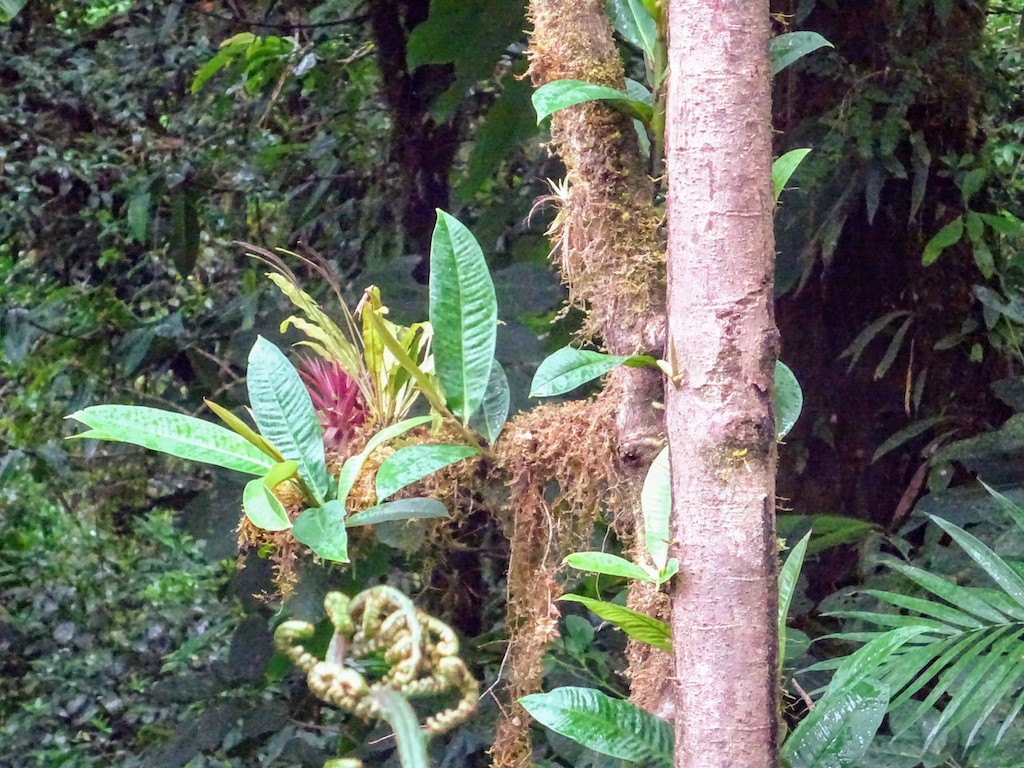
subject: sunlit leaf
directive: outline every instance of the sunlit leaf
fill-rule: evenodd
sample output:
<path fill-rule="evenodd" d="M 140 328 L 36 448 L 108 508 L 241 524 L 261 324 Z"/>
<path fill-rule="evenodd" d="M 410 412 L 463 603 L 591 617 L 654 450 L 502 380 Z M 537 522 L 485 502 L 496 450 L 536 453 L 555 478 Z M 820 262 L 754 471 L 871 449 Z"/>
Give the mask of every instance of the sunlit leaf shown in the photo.
<path fill-rule="evenodd" d="M 258 478 L 247 482 L 243 492 L 243 509 L 250 522 L 258 528 L 270 531 L 279 531 L 291 527 L 291 522 L 282 504 L 272 493 L 266 478 Z"/>
<path fill-rule="evenodd" d="M 785 153 L 774 161 L 771 169 L 774 193 L 774 198 L 777 202 L 783 190 L 794 172 L 807 155 L 812 151 L 808 148 L 795 149 Z"/>
<path fill-rule="evenodd" d="M 633 99 L 627 93 L 608 86 L 604 86 L 571 79 L 550 81 L 535 91 L 532 100 L 540 122 L 558 110 L 583 103 L 595 101 L 603 101 L 630 116 L 642 121 L 645 125 L 649 125 L 653 116 L 653 109 L 650 104 Z"/>
<path fill-rule="evenodd" d="M 416 427 L 432 421 L 431 415 L 410 418 L 384 428 L 372 436 L 360 453 L 347 459 L 339 473 L 338 482 L 337 498 L 344 504 L 367 458 L 378 447 L 388 441 L 396 438 Z"/>
<path fill-rule="evenodd" d="M 667 445 L 655 458 L 645 478 L 641 494 L 641 507 L 643 516 L 646 547 L 658 571 L 666 567 L 670 539 L 669 522 L 671 511 L 671 488 L 669 466 L 669 450 Z"/>
<path fill-rule="evenodd" d="M 668 624 L 652 617 L 617 604 L 589 598 L 574 594 L 565 594 L 559 599 L 563 601 L 576 602 L 582 604 L 599 617 L 612 623 L 632 638 L 668 652 L 672 650 L 670 630 Z"/>
<path fill-rule="evenodd" d="M 601 552 L 577 552 L 569 555 L 564 559 L 565 563 L 574 568 L 606 575 L 636 579 L 651 583 L 657 583 L 656 579 L 640 566 L 613 554 Z"/>
<path fill-rule="evenodd" d="M 142 406 L 101 405 L 88 407 L 66 417 L 85 423 L 92 430 L 74 436 L 78 438 L 88 438 L 129 443 L 189 460 L 202 462 L 262 477 L 276 462 L 254 446 L 244 438 L 215 424 L 185 415 Z"/>
<path fill-rule="evenodd" d="M 622 365 L 634 367 L 656 366 L 656 361 L 651 357 L 642 355 L 632 356 L 616 356 L 589 350 L 582 350 L 571 347 L 564 347 L 547 357 L 537 369 L 531 387 L 530 397 L 548 397 L 566 393 Z"/>

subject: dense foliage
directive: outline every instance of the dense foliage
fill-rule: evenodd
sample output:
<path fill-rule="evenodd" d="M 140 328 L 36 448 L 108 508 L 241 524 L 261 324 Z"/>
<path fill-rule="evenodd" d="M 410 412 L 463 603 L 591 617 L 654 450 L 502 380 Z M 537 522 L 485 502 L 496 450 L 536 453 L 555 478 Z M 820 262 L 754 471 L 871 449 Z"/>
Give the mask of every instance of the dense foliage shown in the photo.
<path fill-rule="evenodd" d="M 354 560 L 345 573 L 315 562 L 290 563 L 297 590 L 278 616 L 251 595 L 274 590 L 267 558 L 286 563 L 270 539 L 260 539 L 237 574 L 228 564 L 242 490 L 221 475 L 104 443 L 66 441 L 65 416 L 99 402 L 132 403 L 198 416 L 205 396 L 242 413 L 247 358 L 259 334 L 284 348 L 278 330 L 292 306 L 245 251 L 286 246 L 299 283 L 327 307 L 336 300 L 304 257 L 323 262 L 351 305 L 373 284 L 397 323 L 455 324 L 425 288 L 436 208 L 457 212 L 484 246 L 502 319 L 494 343 L 516 413 L 543 354 L 562 347 L 575 310 L 550 327 L 563 293 L 541 263 L 549 248 L 530 216 L 537 196 L 559 205 L 558 164 L 541 153 L 522 46 L 523 4 L 488 0 L 159 3 L 152 0 L 30 3 L 1 0 L 0 95 L 0 535 L 5 556 L 0 568 L 0 763 L 26 765 L 318 765 L 339 752 L 396 765 L 386 733 L 321 705 L 272 647 L 271 630 L 285 616 L 319 624 L 317 654 L 327 653 L 328 626 L 319 607 L 333 589 L 355 594 L 382 581 L 405 590 L 460 633 L 469 670 L 488 687 L 502 678 L 507 549 L 499 522 L 468 513 L 455 534 L 387 523 L 375 537 L 354 535 L 352 552 L 316 550 L 327 559 Z M 1024 122 L 1018 6 L 955 1 L 846 4 L 806 0 L 774 3 L 780 31 L 815 30 L 833 43 L 776 78 L 778 150 L 811 147 L 778 208 L 779 312 L 784 354 L 807 394 L 805 413 L 781 449 L 780 494 L 797 515 L 779 521 L 791 547 L 813 526 L 802 578 L 789 584 L 791 625 L 780 662 L 790 680 L 788 725 L 835 735 L 806 714 L 842 658 L 872 659 L 885 629 L 907 630 L 875 665 L 892 690 L 870 684 L 851 693 L 833 680 L 832 702 L 858 709 L 854 727 L 880 733 L 866 754 L 836 764 L 892 767 L 1009 764 L 1021 750 L 1021 666 L 1009 651 L 1020 638 L 1022 533 L 1012 505 L 977 485 L 978 477 L 1020 503 L 1024 300 Z M 566 684 L 559 699 L 532 699 L 530 713 L 594 710 L 633 727 L 635 714 L 587 685 L 621 697 L 622 637 L 608 622 L 663 648 L 671 642 L 663 626 L 625 611 L 626 576 L 659 584 L 671 578 L 670 565 L 577 553 L 575 563 L 602 576 L 568 575 L 575 603 L 559 602 L 560 635 L 543 661 L 544 689 Z M 596 98 L 631 109 L 654 176 L 659 174 L 659 58 L 640 0 L 610 3 L 633 84 L 623 92 L 553 89 L 541 94 L 539 114 Z M 617 366 L 657 362 L 564 349 L 546 362 L 533 395 L 558 395 Z M 475 719 L 431 746 L 431 757 L 446 765 L 485 765 L 499 711 L 486 697 Z M 434 340 L 447 407 L 465 421 L 486 396 L 491 361 L 448 367 Z M 537 732 L 538 765 L 615 765 L 556 732 Z M 665 759 L 663 728 L 645 720 L 651 764 Z M 627 739 L 602 734 L 608 754 L 635 757 Z M 604 523 L 582 548 L 615 549 Z M 484 453 L 501 426 L 475 423 Z M 926 680 L 913 668 L 948 652 Z M 348 441 L 354 418 L 333 425 Z"/>

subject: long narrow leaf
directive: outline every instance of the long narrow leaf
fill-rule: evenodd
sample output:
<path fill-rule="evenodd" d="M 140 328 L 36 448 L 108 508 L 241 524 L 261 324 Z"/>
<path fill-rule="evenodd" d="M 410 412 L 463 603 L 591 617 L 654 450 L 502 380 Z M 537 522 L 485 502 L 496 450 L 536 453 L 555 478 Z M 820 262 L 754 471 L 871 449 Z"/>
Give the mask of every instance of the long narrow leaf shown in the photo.
<path fill-rule="evenodd" d="M 1019 629 L 1015 633 L 1005 636 L 976 664 L 969 669 L 967 678 L 960 683 L 953 698 L 944 708 L 938 721 L 930 732 L 927 740 L 930 744 L 946 730 L 956 727 L 966 720 L 973 720 L 972 737 L 982 722 L 979 718 L 986 710 L 991 713 L 987 705 L 991 702 L 996 691 L 1000 689 L 1006 677 L 1013 671 L 1020 654 L 1015 652 L 1019 646 L 1024 629 Z"/>
<path fill-rule="evenodd" d="M 279 463 L 285 460 L 278 450 L 261 435 L 253 429 L 240 418 L 227 409 L 212 401 L 204 398 L 204 402 L 221 420 L 225 425 L 237 434 L 243 437 L 262 452 L 269 456 Z"/>
<path fill-rule="evenodd" d="M 100 405 L 78 411 L 67 417 L 83 423 L 93 429 L 74 437 L 99 439 L 129 443 L 189 460 L 202 462 L 258 476 L 264 475 L 276 462 L 244 438 L 215 424 L 185 415 L 142 406 Z"/>
<path fill-rule="evenodd" d="M 787 622 L 789 610 L 802 567 L 811 532 L 809 531 L 793 548 L 779 572 L 779 598 L 777 620 L 777 626 L 779 641 L 779 664 L 780 670 L 784 659 L 787 629 Z"/>
<path fill-rule="evenodd" d="M 966 748 L 971 745 L 980 730 L 998 706 L 1003 703 L 1012 689 L 1019 687 L 1021 681 L 1024 676 L 1024 659 L 1019 655 L 1014 655 L 1012 664 L 1007 665 L 1004 670 L 1003 676 L 987 695 L 988 701 L 980 711 L 965 743 Z"/>
<path fill-rule="evenodd" d="M 655 458 L 645 478 L 641 493 L 641 507 L 643 516 L 646 547 L 658 571 L 667 565 L 670 538 L 669 529 L 669 520 L 671 509 L 671 491 L 669 471 L 669 450 L 667 445 Z"/>
<path fill-rule="evenodd" d="M 957 526 L 933 515 L 929 515 L 930 519 L 947 533 L 1018 605 L 1024 606 L 1024 579 L 1011 567 L 976 537 Z"/>
<path fill-rule="evenodd" d="M 612 623 L 632 638 L 668 652 L 672 651 L 671 634 L 668 624 L 650 616 L 613 603 L 597 600 L 574 594 L 562 595 L 561 601 L 576 602 L 582 604 L 599 617 Z"/>
<path fill-rule="evenodd" d="M 326 466 L 322 429 L 309 394 L 297 371 L 278 348 L 262 337 L 258 337 L 249 355 L 247 374 L 247 385 L 254 416 L 261 433 L 288 459 L 298 462 L 300 476 L 312 493 L 315 499 L 322 504 L 327 498 L 330 482 Z"/>
<path fill-rule="evenodd" d="M 498 361 L 494 359 L 489 376 L 488 384 L 479 408 L 471 420 L 471 425 L 493 445 L 497 440 L 508 417 L 511 401 L 509 384 L 503 368 Z"/>
<path fill-rule="evenodd" d="M 450 517 L 447 508 L 440 500 L 424 497 L 404 499 L 377 505 L 351 515 L 344 521 L 347 528 L 390 522 Z"/>
<path fill-rule="evenodd" d="M 974 617 L 941 603 L 887 591 L 870 589 L 863 593 L 887 602 L 896 607 L 914 611 L 921 614 L 930 616 L 940 621 L 970 629 L 983 628 L 983 624 Z"/>
<path fill-rule="evenodd" d="M 487 388 L 496 344 L 497 322 L 497 307 L 493 283 L 481 249 L 471 232 L 455 218 L 439 210 L 431 244 L 429 298 L 429 318 L 434 331 L 433 351 L 435 368 L 450 409 L 466 422 L 478 408 Z"/>
<path fill-rule="evenodd" d="M 861 680 L 828 697 L 823 697 L 790 735 L 780 750 L 780 756 L 790 768 L 837 768 L 850 765 L 863 756 L 875 735 L 885 715 L 889 699 L 889 692 L 885 686 L 870 680 Z"/>
<path fill-rule="evenodd" d="M 962 587 L 921 569 L 907 565 L 890 557 L 881 557 L 879 561 L 900 572 L 923 588 L 962 610 L 970 613 L 987 623 L 1000 624 L 1007 622 L 1007 617 L 981 598 L 975 591 Z"/>
<path fill-rule="evenodd" d="M 893 708 L 897 708 L 940 675 L 951 663 L 973 647 L 985 641 L 986 632 L 971 632 L 959 638 L 951 638 L 954 642 L 941 645 L 942 651 L 928 666 L 918 665 L 912 670 L 906 665 L 911 673 L 909 682 L 894 699 L 892 703 Z"/>

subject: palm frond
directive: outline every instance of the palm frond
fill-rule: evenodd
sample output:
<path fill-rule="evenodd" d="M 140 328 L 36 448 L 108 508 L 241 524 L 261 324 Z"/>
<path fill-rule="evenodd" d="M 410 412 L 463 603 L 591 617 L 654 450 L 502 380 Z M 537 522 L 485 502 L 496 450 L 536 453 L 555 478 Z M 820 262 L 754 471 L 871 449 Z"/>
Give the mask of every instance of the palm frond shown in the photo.
<path fill-rule="evenodd" d="M 925 749 L 957 726 L 967 735 L 963 745 L 969 748 L 995 713 L 1007 712 L 994 741 L 998 743 L 1024 706 L 1024 577 L 975 536 L 947 521 L 930 515 L 932 521 L 953 539 L 998 588 L 966 586 L 887 556 L 878 561 L 909 579 L 922 591 L 921 597 L 872 588 L 859 593 L 878 601 L 881 610 L 844 610 L 831 613 L 852 623 L 847 631 L 828 636 L 834 639 L 878 644 L 883 636 L 918 631 L 902 643 L 865 675 L 890 690 L 889 711 L 906 705 L 912 714 L 902 719 L 896 737 L 939 708 L 940 715 L 926 726 Z M 992 494 L 1018 525 L 1024 526 L 1024 513 L 1003 495 Z M 834 660 L 814 665 L 811 669 L 843 668 L 846 661 Z M 827 691 L 851 681 L 837 681 L 837 673 Z M 867 645 L 849 658 L 863 655 Z"/>

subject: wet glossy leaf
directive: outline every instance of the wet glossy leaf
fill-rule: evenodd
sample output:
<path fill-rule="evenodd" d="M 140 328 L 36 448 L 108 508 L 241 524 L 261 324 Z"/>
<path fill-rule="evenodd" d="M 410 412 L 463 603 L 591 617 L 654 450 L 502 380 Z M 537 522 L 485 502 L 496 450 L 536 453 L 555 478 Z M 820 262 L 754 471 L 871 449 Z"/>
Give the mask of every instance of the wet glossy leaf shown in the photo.
<path fill-rule="evenodd" d="M 450 516 L 446 507 L 443 503 L 436 499 L 424 497 L 398 500 L 377 505 L 349 516 L 345 521 L 346 527 L 354 527 L 399 521 L 445 518 Z"/>
<path fill-rule="evenodd" d="M 559 734 L 565 736 L 594 751 L 651 768 L 668 768 L 672 765 L 673 731 L 667 722 L 624 700 L 612 699 L 599 691 L 587 688 L 562 687 L 548 693 L 534 694 L 521 698 L 519 702 L 535 720 Z"/>
<path fill-rule="evenodd" d="M 803 31 L 782 34 L 775 37 L 770 41 L 769 53 L 772 75 L 776 75 L 781 71 L 806 55 L 823 47 L 834 47 L 830 42 L 816 32 Z"/>

